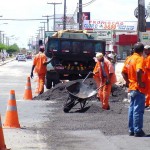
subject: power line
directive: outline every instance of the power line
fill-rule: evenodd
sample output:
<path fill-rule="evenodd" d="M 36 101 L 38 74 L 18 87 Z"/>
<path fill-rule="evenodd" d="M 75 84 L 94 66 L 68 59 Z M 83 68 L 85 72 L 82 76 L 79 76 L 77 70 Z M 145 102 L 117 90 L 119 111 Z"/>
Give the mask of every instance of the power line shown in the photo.
<path fill-rule="evenodd" d="M 89 2 L 81 5 L 84 7 L 85 7 L 91 4 L 97 0 L 92 0 Z"/>
<path fill-rule="evenodd" d="M 4 20 L 17 21 L 34 21 L 43 20 L 47 20 L 45 19 L 0 19 L 0 20 Z M 52 17 L 51 19 L 53 19 Z"/>

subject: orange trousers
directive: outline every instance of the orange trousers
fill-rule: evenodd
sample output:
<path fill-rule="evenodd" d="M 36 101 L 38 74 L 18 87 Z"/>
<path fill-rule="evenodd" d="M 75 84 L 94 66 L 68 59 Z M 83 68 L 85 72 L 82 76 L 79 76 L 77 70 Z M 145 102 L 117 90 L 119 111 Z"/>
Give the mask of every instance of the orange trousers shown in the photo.
<path fill-rule="evenodd" d="M 96 84 L 97 89 L 100 85 L 100 78 L 97 76 L 93 76 L 93 80 L 94 79 L 96 83 Z"/>
<path fill-rule="evenodd" d="M 150 106 L 150 84 L 147 84 L 147 87 L 148 91 L 146 95 L 145 106 Z M 147 83 L 150 83 L 150 80 L 148 80 Z"/>
<path fill-rule="evenodd" d="M 111 87 L 112 87 L 111 83 L 107 85 L 106 85 L 99 89 L 98 93 L 100 101 L 102 102 L 102 108 L 107 109 L 109 106 L 109 99 L 111 92 Z M 102 81 L 101 86 L 105 84 L 106 82 L 107 81 Z"/>
<path fill-rule="evenodd" d="M 38 74 L 38 79 L 39 77 L 38 82 L 38 94 L 40 94 L 44 92 L 44 88 L 45 80 L 45 74 Z"/>

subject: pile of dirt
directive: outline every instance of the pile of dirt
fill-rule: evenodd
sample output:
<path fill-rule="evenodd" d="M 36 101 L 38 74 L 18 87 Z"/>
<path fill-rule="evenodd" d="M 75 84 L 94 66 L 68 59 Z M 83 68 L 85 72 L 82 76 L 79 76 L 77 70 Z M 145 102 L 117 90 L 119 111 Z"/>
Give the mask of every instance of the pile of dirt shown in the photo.
<path fill-rule="evenodd" d="M 67 87 L 76 82 L 80 82 L 84 81 L 80 79 L 78 80 L 77 80 L 61 83 L 58 84 L 54 87 L 48 90 L 42 94 L 33 98 L 33 100 L 44 100 L 44 101 L 60 99 L 62 98 L 62 100 L 68 97 L 68 91 L 66 90 L 66 86 Z M 115 84 L 112 89 L 113 89 L 113 96 L 110 97 L 114 97 L 109 99 L 113 99 L 113 101 L 119 101 L 117 100 L 122 101 L 127 95 L 127 93 L 125 88 L 122 83 L 119 83 L 119 82 Z M 96 89 L 96 85 L 94 80 L 92 79 L 94 78 L 89 78 L 85 80 L 84 84 L 85 84 L 92 88 L 92 89 Z M 96 98 L 95 96 L 94 98 Z"/>

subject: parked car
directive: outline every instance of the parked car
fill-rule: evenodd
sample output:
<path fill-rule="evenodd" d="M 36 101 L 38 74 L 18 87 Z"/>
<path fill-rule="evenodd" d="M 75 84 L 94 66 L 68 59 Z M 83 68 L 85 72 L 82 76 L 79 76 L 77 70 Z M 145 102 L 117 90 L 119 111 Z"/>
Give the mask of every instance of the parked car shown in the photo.
<path fill-rule="evenodd" d="M 18 61 L 26 61 L 26 57 L 23 53 L 23 55 L 18 55 Z"/>
<path fill-rule="evenodd" d="M 26 55 L 27 60 L 28 59 L 32 59 L 32 55 Z"/>

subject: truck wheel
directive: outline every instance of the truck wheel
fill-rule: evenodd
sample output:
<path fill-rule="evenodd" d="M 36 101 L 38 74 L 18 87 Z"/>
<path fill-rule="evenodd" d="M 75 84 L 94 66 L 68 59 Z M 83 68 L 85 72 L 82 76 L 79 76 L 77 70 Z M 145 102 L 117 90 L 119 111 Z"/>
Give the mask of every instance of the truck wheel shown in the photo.
<path fill-rule="evenodd" d="M 50 81 L 49 83 L 47 79 L 45 79 L 45 85 L 47 89 L 51 89 L 52 85 L 52 83 Z"/>

